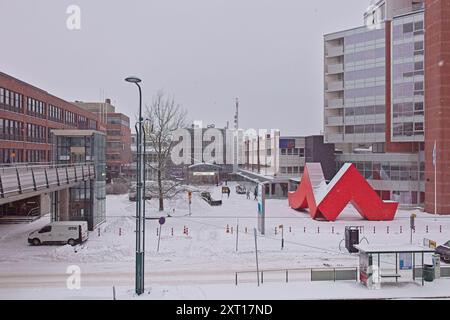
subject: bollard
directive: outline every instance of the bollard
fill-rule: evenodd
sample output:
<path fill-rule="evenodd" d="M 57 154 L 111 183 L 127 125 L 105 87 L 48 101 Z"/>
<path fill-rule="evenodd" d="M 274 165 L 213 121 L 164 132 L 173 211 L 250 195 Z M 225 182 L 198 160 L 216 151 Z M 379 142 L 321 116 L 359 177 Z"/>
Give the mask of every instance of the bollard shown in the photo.
<path fill-rule="evenodd" d="M 274 230 L 274 234 L 277 235 L 277 227 L 275 227 Z"/>
<path fill-rule="evenodd" d="M 376 234 L 376 227 L 374 225 L 373 229 L 373 233 Z"/>
<path fill-rule="evenodd" d="M 100 228 L 98 228 L 98 235 L 100 238 Z"/>
<path fill-rule="evenodd" d="M 320 231 L 320 227 L 318 227 L 317 232 L 319 235 Z"/>
<path fill-rule="evenodd" d="M 121 236 L 122 232 L 121 233 L 121 228 L 119 228 L 119 236 Z"/>
<path fill-rule="evenodd" d="M 291 233 L 292 232 L 291 225 L 289 228 L 289 232 Z"/>
<path fill-rule="evenodd" d="M 387 226 L 387 234 L 389 234 L 389 226 Z"/>
<path fill-rule="evenodd" d="M 442 232 L 442 225 L 441 224 L 439 229 L 441 234 Z"/>
<path fill-rule="evenodd" d="M 245 227 L 245 233 L 247 233 L 247 227 Z"/>
<path fill-rule="evenodd" d="M 186 236 L 189 236 L 189 230 L 190 229 L 186 228 Z"/>
<path fill-rule="evenodd" d="M 306 227 L 304 227 L 304 233 L 306 233 Z"/>
<path fill-rule="evenodd" d="M 400 228 L 400 234 L 402 234 L 403 229 L 401 225 Z"/>
<path fill-rule="evenodd" d="M 426 233 L 429 233 L 429 228 L 427 224 L 426 229 Z"/>
<path fill-rule="evenodd" d="M 173 226 L 171 229 L 171 235 L 173 238 Z"/>
<path fill-rule="evenodd" d="M 227 223 L 226 229 L 226 233 L 230 233 L 229 225 Z"/>
<path fill-rule="evenodd" d="M 334 226 L 332 226 L 332 234 L 334 234 Z"/>

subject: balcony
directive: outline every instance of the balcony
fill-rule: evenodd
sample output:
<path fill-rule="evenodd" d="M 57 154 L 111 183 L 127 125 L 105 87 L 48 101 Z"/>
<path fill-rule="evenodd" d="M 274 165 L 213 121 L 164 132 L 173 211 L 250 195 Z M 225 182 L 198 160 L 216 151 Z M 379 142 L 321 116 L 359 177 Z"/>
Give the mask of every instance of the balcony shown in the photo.
<path fill-rule="evenodd" d="M 327 83 L 327 91 L 329 92 L 338 91 L 342 91 L 344 90 L 344 86 L 343 81 L 335 81 Z"/>
<path fill-rule="evenodd" d="M 326 108 L 330 108 L 328 109 L 335 108 L 343 108 L 344 104 L 344 100 L 342 99 L 333 99 L 331 100 L 327 100 L 327 104 Z"/>
<path fill-rule="evenodd" d="M 343 46 L 337 46 L 335 47 L 328 47 L 327 50 L 326 57 L 334 57 L 341 56 L 345 53 L 344 52 Z"/>
<path fill-rule="evenodd" d="M 343 73 L 344 71 L 344 69 L 343 64 L 331 64 L 327 66 L 327 74 L 334 74 Z"/>

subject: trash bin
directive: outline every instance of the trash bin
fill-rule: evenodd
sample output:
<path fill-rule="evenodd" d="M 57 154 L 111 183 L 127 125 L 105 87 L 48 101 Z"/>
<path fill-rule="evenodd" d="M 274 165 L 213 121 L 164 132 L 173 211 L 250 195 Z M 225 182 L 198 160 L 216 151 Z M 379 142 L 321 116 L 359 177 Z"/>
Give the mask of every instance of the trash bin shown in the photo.
<path fill-rule="evenodd" d="M 433 282 L 435 278 L 435 269 L 433 265 L 424 265 L 423 273 L 423 277 L 425 281 L 429 282 Z"/>

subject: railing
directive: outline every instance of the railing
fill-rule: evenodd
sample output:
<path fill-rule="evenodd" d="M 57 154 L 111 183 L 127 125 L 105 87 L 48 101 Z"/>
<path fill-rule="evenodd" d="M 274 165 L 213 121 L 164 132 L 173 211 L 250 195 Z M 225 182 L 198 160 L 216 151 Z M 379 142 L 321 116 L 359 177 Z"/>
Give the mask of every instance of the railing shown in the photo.
<path fill-rule="evenodd" d="M 286 283 L 294 281 L 358 281 L 358 267 L 336 267 L 334 268 L 305 268 L 283 269 L 272 269 L 259 271 L 259 278 L 261 283 L 268 282 L 281 281 Z M 235 285 L 237 286 L 239 282 L 239 275 L 249 275 L 245 282 L 257 282 L 257 275 L 256 271 L 242 271 L 240 272 L 235 272 Z"/>
<path fill-rule="evenodd" d="M 29 192 L 34 192 L 59 186 L 72 184 L 79 181 L 85 181 L 95 177 L 95 168 L 93 163 L 61 164 L 45 164 L 33 165 L 28 163 L 18 164 L 11 164 L 6 166 L 0 167 L 0 199 L 6 198 L 23 194 Z"/>

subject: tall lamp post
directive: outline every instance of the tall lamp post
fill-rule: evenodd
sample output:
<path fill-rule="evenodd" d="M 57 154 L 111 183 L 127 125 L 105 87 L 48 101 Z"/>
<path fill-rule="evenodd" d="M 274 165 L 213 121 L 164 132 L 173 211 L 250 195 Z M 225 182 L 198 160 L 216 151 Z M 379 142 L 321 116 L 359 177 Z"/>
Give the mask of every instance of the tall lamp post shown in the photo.
<path fill-rule="evenodd" d="M 145 219 L 144 214 L 145 206 L 145 199 L 144 201 L 145 190 L 143 190 L 143 185 L 145 182 L 145 166 L 143 154 L 143 138 L 142 134 L 143 130 L 142 103 L 142 91 L 140 85 L 141 79 L 134 77 L 129 77 L 124 80 L 127 82 L 136 84 L 139 90 L 139 121 L 136 127 L 137 141 L 137 155 L 136 178 L 136 258 L 135 281 L 135 291 L 138 296 L 144 293 L 144 260 L 145 226 L 144 227 Z"/>

